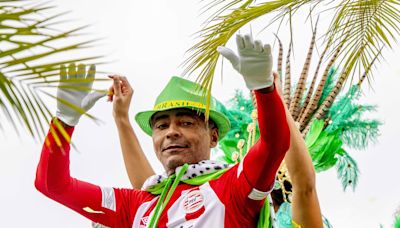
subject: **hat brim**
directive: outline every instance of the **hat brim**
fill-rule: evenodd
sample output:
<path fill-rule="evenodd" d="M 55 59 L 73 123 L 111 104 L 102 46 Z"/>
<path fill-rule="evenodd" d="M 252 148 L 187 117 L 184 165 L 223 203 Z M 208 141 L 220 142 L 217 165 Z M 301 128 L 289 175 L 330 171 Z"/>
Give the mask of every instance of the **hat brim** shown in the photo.
<path fill-rule="evenodd" d="M 205 109 L 194 108 L 190 106 L 181 106 L 183 107 L 165 108 L 167 109 L 153 110 L 140 112 L 136 114 L 135 119 L 137 123 L 144 132 L 150 136 L 152 136 L 153 130 L 152 132 L 152 128 L 150 125 L 150 120 L 153 115 L 157 112 L 170 110 L 180 108 L 187 108 L 193 110 L 199 111 L 204 114 L 205 110 Z M 227 117 L 223 114 L 219 112 L 212 110 L 210 110 L 210 119 L 212 119 L 216 124 L 218 128 L 219 136 L 219 140 L 223 138 L 230 129 L 230 123 Z"/>

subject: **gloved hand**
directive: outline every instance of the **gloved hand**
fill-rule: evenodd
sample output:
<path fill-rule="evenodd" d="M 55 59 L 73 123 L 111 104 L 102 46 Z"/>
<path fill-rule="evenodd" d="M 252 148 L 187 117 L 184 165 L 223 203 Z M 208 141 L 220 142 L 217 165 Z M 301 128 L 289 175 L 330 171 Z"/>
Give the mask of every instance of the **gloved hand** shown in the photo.
<path fill-rule="evenodd" d="M 60 71 L 60 82 L 57 89 L 57 106 L 56 117 L 69 126 L 75 126 L 78 122 L 81 115 L 89 110 L 95 103 L 99 99 L 107 94 L 107 91 L 99 92 L 97 91 L 91 92 L 96 70 L 95 65 L 91 65 L 87 73 L 86 72 L 86 66 L 80 63 L 76 69 L 75 64 L 70 64 L 67 71 L 66 67 L 62 64 Z"/>
<path fill-rule="evenodd" d="M 220 54 L 229 60 L 234 68 L 242 75 L 245 81 L 247 87 L 251 90 L 256 90 L 269 87 L 273 85 L 274 79 L 272 73 L 272 66 L 273 62 L 271 52 L 271 48 L 269 44 L 264 44 L 260 41 L 256 39 L 255 43 L 250 35 L 245 35 L 244 37 L 241 35 L 237 35 L 236 38 L 238 52 L 237 56 L 231 49 L 221 46 L 218 47 L 217 50 Z"/>

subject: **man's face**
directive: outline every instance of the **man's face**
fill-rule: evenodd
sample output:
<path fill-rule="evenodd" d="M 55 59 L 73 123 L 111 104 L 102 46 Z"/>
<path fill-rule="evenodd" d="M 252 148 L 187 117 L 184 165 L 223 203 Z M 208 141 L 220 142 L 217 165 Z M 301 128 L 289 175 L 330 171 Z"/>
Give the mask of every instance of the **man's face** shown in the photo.
<path fill-rule="evenodd" d="M 158 158 L 160 160 L 168 174 L 174 172 L 175 168 L 186 163 L 190 164 L 197 163 L 200 161 L 209 159 L 210 155 L 210 149 L 216 146 L 218 141 L 218 129 L 215 127 L 210 127 L 205 123 L 204 118 L 200 117 L 196 112 L 189 109 L 182 108 L 158 112 L 153 116 L 151 121 L 153 132 L 152 138 L 155 151 Z"/>

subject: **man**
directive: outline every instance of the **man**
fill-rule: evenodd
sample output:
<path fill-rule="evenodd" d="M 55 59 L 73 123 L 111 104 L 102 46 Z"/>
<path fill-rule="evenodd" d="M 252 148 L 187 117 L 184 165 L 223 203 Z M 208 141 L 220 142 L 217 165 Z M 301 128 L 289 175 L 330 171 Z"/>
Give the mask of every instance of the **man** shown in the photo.
<path fill-rule="evenodd" d="M 311 227 L 316 228 L 323 227 L 322 218 L 315 186 L 315 174 L 312 161 L 302 136 L 297 127 L 289 111 L 286 108 L 286 116 L 290 132 L 290 146 L 286 154 L 285 159 L 286 168 L 290 174 L 290 178 L 291 182 L 285 181 L 285 189 L 291 191 L 291 196 L 283 195 L 282 189 L 275 189 L 271 193 L 274 209 L 277 228 L 290 227 Z M 126 79 L 123 77 L 120 77 L 124 89 L 113 97 L 112 96 L 114 117 L 118 130 L 126 169 L 133 188 L 140 189 L 146 179 L 155 174 L 154 173 L 142 150 L 135 134 L 129 120 L 129 106 L 133 91 Z M 275 86 L 282 99 L 281 89 L 281 85 L 278 74 L 274 72 Z M 285 201 L 285 197 L 292 199 L 289 201 Z M 116 80 L 117 76 L 112 78 Z"/>
<path fill-rule="evenodd" d="M 101 187 L 71 178 L 69 174 L 69 143 L 61 138 L 62 147 L 57 146 L 56 139 L 51 132 L 58 132 L 55 121 L 60 120 L 66 127 L 66 132 L 70 137 L 81 115 L 61 104 L 46 140 L 38 167 L 35 185 L 39 191 L 97 223 L 111 227 L 255 227 L 266 196 L 273 186 L 275 174 L 289 146 L 289 132 L 283 104 L 273 84 L 271 51 L 269 45 L 264 45 L 259 41 L 253 42 L 251 37 L 237 35 L 239 57 L 226 47 L 219 47 L 218 51 L 227 58 L 242 75 L 248 88 L 255 91 L 258 107 L 258 115 L 260 131 L 260 139 L 251 149 L 241 163 L 230 168 L 209 160 L 211 148 L 216 146 L 218 141 L 229 129 L 229 121 L 215 106 L 213 101 L 210 106 L 210 121 L 205 121 L 204 114 L 206 102 L 197 84 L 174 76 L 158 97 L 153 110 L 137 113 L 136 120 L 140 127 L 148 134 L 152 136 L 154 149 L 158 158 L 165 168 L 166 174 L 150 177 L 146 182 L 142 190 L 107 188 Z M 69 102 L 73 102 L 87 111 L 98 98 L 87 93 L 76 96 L 64 96 L 69 93 L 67 88 L 59 87 L 60 95 Z M 114 93 L 122 93 L 128 84 L 122 78 L 114 77 Z M 75 67 L 70 67 L 67 78 L 83 78 L 85 74 L 75 74 Z M 91 72 L 88 77 L 93 77 Z M 65 75 L 62 70 L 61 76 Z"/>

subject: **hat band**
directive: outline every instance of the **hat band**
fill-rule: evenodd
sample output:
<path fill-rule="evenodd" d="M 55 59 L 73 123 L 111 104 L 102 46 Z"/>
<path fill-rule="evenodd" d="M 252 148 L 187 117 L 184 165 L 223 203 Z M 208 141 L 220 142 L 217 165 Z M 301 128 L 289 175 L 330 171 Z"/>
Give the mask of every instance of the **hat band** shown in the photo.
<path fill-rule="evenodd" d="M 154 108 L 154 110 L 162 110 L 170 108 L 183 107 L 193 107 L 203 109 L 207 108 L 206 107 L 206 105 L 202 103 L 198 102 L 191 101 L 185 100 L 169 100 L 171 101 L 166 101 L 155 105 Z"/>

